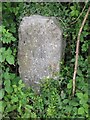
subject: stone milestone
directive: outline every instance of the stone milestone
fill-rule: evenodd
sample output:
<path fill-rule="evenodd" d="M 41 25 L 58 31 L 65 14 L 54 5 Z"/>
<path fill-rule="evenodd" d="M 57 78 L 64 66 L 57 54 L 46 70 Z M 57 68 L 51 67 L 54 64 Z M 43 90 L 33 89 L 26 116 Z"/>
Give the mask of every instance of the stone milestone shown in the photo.
<path fill-rule="evenodd" d="M 52 77 L 55 75 L 53 74 L 59 73 L 60 69 L 60 60 L 62 59 L 62 55 L 64 50 L 64 46 L 62 36 L 62 31 L 58 21 L 53 17 L 47 17 L 36 15 L 31 15 L 33 16 L 25 17 L 23 18 L 20 24 L 19 29 L 19 35 L 18 52 L 19 72 L 22 79 L 25 82 L 26 86 L 31 86 L 37 91 L 39 91 L 39 87 L 40 81 L 47 77 Z"/>

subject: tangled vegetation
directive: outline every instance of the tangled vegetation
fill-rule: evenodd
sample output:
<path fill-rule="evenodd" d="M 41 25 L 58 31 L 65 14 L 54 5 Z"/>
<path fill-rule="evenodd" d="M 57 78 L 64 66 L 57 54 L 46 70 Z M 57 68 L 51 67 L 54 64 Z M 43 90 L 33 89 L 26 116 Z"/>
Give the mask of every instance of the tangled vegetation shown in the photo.
<path fill-rule="evenodd" d="M 64 3 L 66 2 L 58 3 L 45 3 L 15 2 L 17 3 L 9 2 L 3 2 L 2 5 L 2 26 L 0 26 L 0 34 L 1 32 L 2 36 L 0 39 L 0 43 L 2 43 L 2 45 L 0 49 L 0 73 L 1 71 L 0 79 L 1 77 L 0 84 L 0 118 L 7 118 L 11 119 L 16 118 L 14 119 L 21 118 L 68 118 L 81 118 L 88 119 L 89 115 L 88 110 L 90 107 L 88 99 L 88 60 L 89 56 L 88 55 L 88 51 L 90 43 L 90 35 L 89 37 L 90 26 L 89 28 L 90 21 L 87 19 L 80 37 L 79 53 L 78 60 L 78 67 L 76 79 L 76 89 L 75 94 L 76 95 L 72 96 L 72 86 L 74 69 L 75 59 L 75 55 L 76 45 L 78 33 L 85 15 L 89 7 L 89 2 L 87 3 L 81 2 L 83 3 Z M 26 89 L 24 84 L 20 78 L 18 70 L 17 51 L 18 53 L 18 29 L 20 22 L 24 16 L 34 15 L 32 14 L 37 14 L 47 16 L 54 16 L 59 20 L 62 25 L 63 31 L 63 37 L 65 41 L 66 39 L 66 45 L 65 56 L 61 63 L 61 70 L 57 81 L 51 78 L 50 79 L 46 78 L 44 84 L 41 85 L 41 94 L 39 95 L 35 94 L 32 88 L 30 88 Z M 82 10 L 85 5 L 85 8 L 82 13 Z M 88 17 L 90 20 L 90 15 Z"/>

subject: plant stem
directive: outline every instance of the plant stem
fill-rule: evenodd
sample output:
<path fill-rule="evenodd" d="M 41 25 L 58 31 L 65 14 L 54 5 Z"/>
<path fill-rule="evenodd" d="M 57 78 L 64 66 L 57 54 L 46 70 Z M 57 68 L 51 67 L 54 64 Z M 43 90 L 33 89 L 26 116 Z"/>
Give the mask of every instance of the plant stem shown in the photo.
<path fill-rule="evenodd" d="M 90 7 L 89 7 L 87 12 L 82 23 L 80 28 L 79 31 L 77 39 L 76 49 L 76 53 L 75 64 L 73 78 L 73 87 L 72 94 L 74 97 L 75 92 L 76 80 L 76 76 L 78 64 L 78 57 L 79 51 L 80 37 L 81 33 L 87 18 L 90 11 Z"/>

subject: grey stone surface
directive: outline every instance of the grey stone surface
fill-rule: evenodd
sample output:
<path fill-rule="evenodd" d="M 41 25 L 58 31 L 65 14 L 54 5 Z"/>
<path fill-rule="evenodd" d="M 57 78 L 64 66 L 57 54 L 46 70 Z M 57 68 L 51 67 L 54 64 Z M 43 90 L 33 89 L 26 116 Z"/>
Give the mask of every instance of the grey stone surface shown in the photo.
<path fill-rule="evenodd" d="M 39 90 L 39 86 L 40 80 L 41 80 L 46 77 L 53 77 L 56 72 L 57 74 L 60 70 L 60 61 L 62 57 L 64 43 L 63 45 L 62 32 L 62 31 L 57 20 L 55 18 L 51 17 L 52 18 L 36 15 L 34 15 L 29 17 L 24 17 L 20 24 L 19 31 L 19 37 L 18 52 L 19 70 L 20 75 L 22 79 L 26 84 L 26 85 L 31 86 L 37 91 Z"/>

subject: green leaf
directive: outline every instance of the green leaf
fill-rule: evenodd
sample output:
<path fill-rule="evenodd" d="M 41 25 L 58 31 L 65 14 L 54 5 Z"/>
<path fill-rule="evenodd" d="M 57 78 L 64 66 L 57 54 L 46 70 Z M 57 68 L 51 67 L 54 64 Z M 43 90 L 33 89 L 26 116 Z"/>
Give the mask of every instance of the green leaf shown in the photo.
<path fill-rule="evenodd" d="M 87 104 L 83 104 L 84 109 L 87 114 L 88 112 L 89 105 Z"/>
<path fill-rule="evenodd" d="M 22 107 L 21 101 L 19 101 L 19 106 L 17 110 L 19 113 L 20 114 L 22 114 L 21 105 Z"/>
<path fill-rule="evenodd" d="M 67 112 L 71 112 L 72 110 L 72 106 L 67 105 L 65 108 L 66 113 Z"/>
<path fill-rule="evenodd" d="M 81 78 L 83 76 L 82 71 L 78 69 L 77 73 Z"/>
<path fill-rule="evenodd" d="M 0 98 L 1 100 L 4 96 L 4 89 L 1 89 L 0 92 Z"/>
<path fill-rule="evenodd" d="M 36 113 L 32 112 L 31 114 L 31 118 L 35 118 L 36 120 L 37 116 Z"/>
<path fill-rule="evenodd" d="M 23 83 L 21 79 L 19 82 L 19 86 L 20 85 Z"/>
<path fill-rule="evenodd" d="M 64 99 L 63 102 L 65 104 L 69 103 L 69 100 L 68 99 Z"/>
<path fill-rule="evenodd" d="M 17 107 L 17 105 L 12 105 L 8 104 L 8 106 L 6 108 L 6 112 L 10 112 L 16 109 Z"/>
<path fill-rule="evenodd" d="M 74 6 L 71 6 L 70 8 L 72 11 L 76 9 Z"/>
<path fill-rule="evenodd" d="M 25 108 L 31 110 L 33 109 L 33 106 L 29 105 L 26 105 Z"/>
<path fill-rule="evenodd" d="M 6 58 L 5 54 L 2 54 L 1 58 L 0 56 L 0 61 L 1 63 L 5 61 L 5 56 Z"/>
<path fill-rule="evenodd" d="M 5 61 L 5 56 L 0 54 L 0 61 L 1 63 Z"/>
<path fill-rule="evenodd" d="M 77 16 L 79 15 L 79 11 L 77 9 L 75 12 L 76 17 Z"/>
<path fill-rule="evenodd" d="M 16 78 L 14 77 L 16 77 L 14 73 L 10 73 L 10 77 L 12 80 Z"/>
<path fill-rule="evenodd" d="M 86 92 L 83 96 L 84 100 L 87 101 L 88 101 L 88 92 L 86 95 Z"/>
<path fill-rule="evenodd" d="M 3 35 L 2 33 L 2 39 L 0 40 L 4 43 L 8 43 L 7 44 L 12 42 L 10 41 L 15 41 L 17 39 L 14 37 L 13 36 L 9 31 L 8 29 L 7 31 L 4 27 L 2 30 Z M 15 25 L 14 28 L 15 30 Z M 12 28 L 11 26 L 10 30 L 11 28 Z M 12 23 L 11 22 L 11 24 L 12 24 Z"/>
<path fill-rule="evenodd" d="M 4 83 L 5 86 L 7 86 L 5 85 L 10 86 L 11 82 L 9 79 L 5 80 Z"/>
<path fill-rule="evenodd" d="M 70 89 L 72 88 L 72 81 L 71 79 L 67 85 L 67 88 Z"/>
<path fill-rule="evenodd" d="M 88 101 L 86 101 L 82 98 L 80 101 L 81 106 L 82 105 L 86 103 Z"/>
<path fill-rule="evenodd" d="M 0 112 L 2 113 L 3 110 L 1 109 L 3 108 L 2 105 L 3 101 L 0 101 Z"/>
<path fill-rule="evenodd" d="M 22 118 L 31 118 L 31 113 L 30 115 L 31 111 L 29 110 L 30 111 L 26 110 L 25 111 L 25 112 L 22 116 Z"/>
<path fill-rule="evenodd" d="M 14 56 L 12 55 L 8 55 L 10 56 L 6 56 L 6 61 L 10 64 L 14 64 Z"/>
<path fill-rule="evenodd" d="M 8 80 L 9 78 L 10 80 L 10 75 L 8 71 L 6 71 L 6 73 L 5 71 L 3 75 L 4 79 Z M 6 80 L 5 82 L 7 82 Z"/>
<path fill-rule="evenodd" d="M 71 16 L 75 16 L 75 11 L 71 11 L 70 15 L 71 13 Z"/>
<path fill-rule="evenodd" d="M 11 86 L 6 85 L 5 87 L 5 91 L 8 93 L 12 93 L 13 89 Z"/>
<path fill-rule="evenodd" d="M 5 106 L 6 108 L 6 103 L 4 101 L 0 101 L 0 112 L 3 113 L 4 111 Z"/>
<path fill-rule="evenodd" d="M 83 93 L 76 93 L 76 94 L 79 99 L 83 99 Z"/>
<path fill-rule="evenodd" d="M 84 31 L 88 30 L 88 24 L 85 24 L 84 27 Z"/>
<path fill-rule="evenodd" d="M 82 34 L 80 37 L 80 42 L 83 42 L 84 40 L 84 36 Z"/>
<path fill-rule="evenodd" d="M 73 107 L 73 111 L 76 116 L 77 113 L 77 107 Z"/>
<path fill-rule="evenodd" d="M 68 89 L 72 88 L 72 84 L 70 83 L 68 83 L 67 86 Z"/>
<path fill-rule="evenodd" d="M 12 54 L 12 49 L 11 51 L 10 46 L 6 51 L 6 53 L 5 53 L 7 56 Z"/>
<path fill-rule="evenodd" d="M 14 23 L 12 23 L 11 26 L 10 30 L 9 28 L 10 32 L 15 33 L 16 33 L 16 27 Z M 12 41 L 16 41 L 16 37 L 15 39 L 13 36 Z"/>
<path fill-rule="evenodd" d="M 83 107 L 80 107 L 78 110 L 78 114 L 83 115 L 85 112 Z"/>
<path fill-rule="evenodd" d="M 6 58 L 5 53 L 5 48 L 3 47 L 1 48 L 0 49 L 0 61 L 1 63 L 5 61 L 5 56 Z"/>
<path fill-rule="evenodd" d="M 84 78 L 83 76 L 78 76 L 77 75 L 76 80 L 80 82 L 82 81 L 83 84 Z"/>
<path fill-rule="evenodd" d="M 85 42 L 82 46 L 82 51 L 85 52 L 87 51 L 89 46 L 88 47 L 88 42 Z"/>
<path fill-rule="evenodd" d="M 73 100 L 72 99 L 69 103 L 69 105 L 74 106 L 78 106 L 79 104 L 79 103 Z"/>
<path fill-rule="evenodd" d="M 12 96 L 11 98 L 11 102 L 14 103 L 14 102 L 18 102 L 18 97 L 16 96 Z"/>

